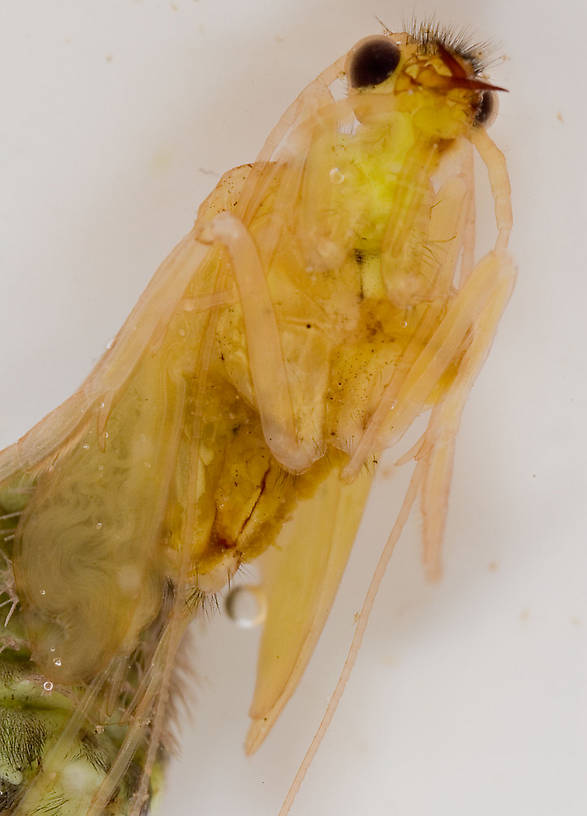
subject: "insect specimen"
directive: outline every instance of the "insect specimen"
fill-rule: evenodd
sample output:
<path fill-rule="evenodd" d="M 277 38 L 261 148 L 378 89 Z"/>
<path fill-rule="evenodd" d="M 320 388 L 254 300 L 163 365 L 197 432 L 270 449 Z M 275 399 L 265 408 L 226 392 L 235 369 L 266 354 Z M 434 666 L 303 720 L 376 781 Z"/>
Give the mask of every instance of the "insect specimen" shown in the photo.
<path fill-rule="evenodd" d="M 282 117 L 255 163 L 228 171 L 200 209 L 194 227 L 162 264 L 112 345 L 76 394 L 0 455 L 0 535 L 5 622 L 0 655 L 0 810 L 18 814 L 138 816 L 147 812 L 161 787 L 173 709 L 175 657 L 189 621 L 246 563 L 262 557 L 268 604 L 246 750 L 259 747 L 299 682 L 328 615 L 359 524 L 378 457 L 400 439 L 420 414 L 429 413 L 427 431 L 402 461 L 416 461 L 411 484 L 363 609 L 341 683 L 350 670 L 384 566 L 414 500 L 419 497 L 423 516 L 424 564 L 431 574 L 438 572 L 457 428 L 467 395 L 486 355 L 515 278 L 507 247 L 511 223 L 508 177 L 503 157 L 484 131 L 497 89 L 486 81 L 479 51 L 433 25 L 397 35 L 388 31 L 362 41 L 309 85 Z M 495 204 L 496 244 L 475 263 L 474 148 L 486 165 Z M 302 770 L 306 767 L 340 696 L 338 689 Z M 283 807 L 286 813 L 301 775 Z"/>

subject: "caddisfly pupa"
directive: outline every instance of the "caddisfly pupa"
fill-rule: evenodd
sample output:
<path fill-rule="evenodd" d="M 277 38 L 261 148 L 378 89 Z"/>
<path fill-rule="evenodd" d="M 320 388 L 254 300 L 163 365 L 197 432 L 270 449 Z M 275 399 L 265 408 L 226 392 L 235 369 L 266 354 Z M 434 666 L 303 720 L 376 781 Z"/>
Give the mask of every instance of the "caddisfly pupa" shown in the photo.
<path fill-rule="evenodd" d="M 78 391 L 0 456 L 0 529 L 4 625 L 0 658 L 0 809 L 22 816 L 48 811 L 59 816 L 136 816 L 147 813 L 161 792 L 175 708 L 177 659 L 188 623 L 244 566 L 259 559 L 267 605 L 246 749 L 253 753 L 265 740 L 302 676 L 328 616 L 358 528 L 378 461 L 384 450 L 398 450 L 397 465 L 413 468 L 410 484 L 373 577 L 342 674 L 319 729 L 281 810 L 285 815 L 333 714 L 357 653 L 375 595 L 391 553 L 414 503 L 422 509 L 423 565 L 432 576 L 439 570 L 457 430 L 467 396 L 487 353 L 515 279 L 507 247 L 512 222 L 506 161 L 485 131 L 499 89 L 486 79 L 482 53 L 463 39 L 426 24 L 403 34 L 384 33 L 361 41 L 303 90 L 268 137 L 256 161 L 229 171 L 199 209 L 195 225 L 162 264 L 113 343 Z M 474 154 L 486 167 L 494 203 L 496 231 L 492 246 L 475 247 Z M 419 417 L 427 418 L 420 438 L 400 456 L 398 445 Z"/>

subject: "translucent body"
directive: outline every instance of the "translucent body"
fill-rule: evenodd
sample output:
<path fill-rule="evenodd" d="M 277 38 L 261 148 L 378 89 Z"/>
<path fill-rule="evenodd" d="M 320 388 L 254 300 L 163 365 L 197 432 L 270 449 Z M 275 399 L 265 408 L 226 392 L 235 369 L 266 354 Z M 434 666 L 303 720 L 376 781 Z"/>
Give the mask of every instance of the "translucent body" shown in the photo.
<path fill-rule="evenodd" d="M 9 686 L 23 682 L 54 696 L 63 724 L 50 730 L 39 712 L 41 772 L 29 760 L 24 775 L 5 757 L 4 777 L 15 786 L 16 813 L 24 814 L 60 795 L 83 813 L 138 814 L 150 795 L 149 776 L 160 764 L 174 658 L 188 620 L 207 595 L 222 587 L 239 567 L 277 544 L 266 568 L 269 602 L 247 748 L 254 751 L 268 732 L 303 672 L 332 603 L 367 496 L 372 467 L 382 449 L 396 441 L 420 413 L 432 408 L 429 429 L 413 453 L 424 518 L 425 563 L 433 574 L 438 570 L 456 431 L 465 398 L 487 350 L 514 279 L 505 250 L 510 224 L 507 178 L 496 149 L 474 124 L 482 84 L 466 60 L 414 37 L 392 35 L 402 54 L 396 70 L 376 87 L 353 89 L 338 99 L 333 84 L 345 71 L 340 60 L 299 97 L 268 141 L 256 164 L 229 171 L 200 210 L 195 226 L 160 269 L 112 347 L 77 394 L 0 457 L 0 502 L 6 518 L 5 552 L 10 564 L 5 593 L 18 601 L 4 640 Z M 499 231 L 495 248 L 474 267 L 472 141 L 489 164 Z M 81 745 L 94 747 L 83 773 L 77 800 L 66 777 Z"/>

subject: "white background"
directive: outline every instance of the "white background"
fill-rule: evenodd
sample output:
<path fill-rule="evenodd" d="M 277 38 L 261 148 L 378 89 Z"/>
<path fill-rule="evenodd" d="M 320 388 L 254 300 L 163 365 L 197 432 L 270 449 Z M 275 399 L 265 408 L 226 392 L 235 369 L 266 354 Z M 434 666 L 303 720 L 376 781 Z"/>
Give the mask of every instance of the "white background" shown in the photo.
<path fill-rule="evenodd" d="M 470 26 L 508 59 L 492 69 L 494 81 L 509 88 L 492 134 L 509 157 L 516 221 L 513 248 L 521 276 L 494 348 L 466 410 L 459 445 L 447 537 L 445 578 L 439 585 L 426 585 L 419 566 L 417 517 L 405 532 L 378 600 L 359 661 L 337 715 L 293 809 L 295 814 L 402 816 L 580 815 L 586 813 L 587 685 L 587 560 L 585 531 L 586 297 L 585 6 L 568 0 L 539 7 L 528 0 L 439 0 L 414 6 L 376 0 L 164 0 L 3 0 L 0 10 L 0 405 L 0 445 L 8 444 L 74 390 L 115 333 L 160 260 L 190 226 L 199 203 L 225 169 L 253 159 L 269 129 L 303 86 L 360 38 L 378 30 L 375 14 L 396 31 L 407 16 L 433 14 L 444 23 Z M 275 814 L 334 686 L 366 584 L 401 497 L 405 479 L 379 482 L 328 628 L 304 681 L 263 749 L 251 760 L 241 752 L 255 669 L 257 632 L 244 632 L 220 616 L 195 630 L 193 723 L 184 722 L 183 755 L 171 771 L 165 814 Z"/>

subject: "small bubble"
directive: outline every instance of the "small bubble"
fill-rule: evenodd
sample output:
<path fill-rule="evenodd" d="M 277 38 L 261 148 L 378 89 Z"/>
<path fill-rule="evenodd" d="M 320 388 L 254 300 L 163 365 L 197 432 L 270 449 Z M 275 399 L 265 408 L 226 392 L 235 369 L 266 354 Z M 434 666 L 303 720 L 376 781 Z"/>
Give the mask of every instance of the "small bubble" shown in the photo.
<path fill-rule="evenodd" d="M 234 622 L 237 625 L 242 628 L 253 628 L 261 624 L 265 620 L 267 608 L 267 603 L 265 594 L 260 587 L 251 585 L 241 585 L 231 590 L 226 597 L 225 602 L 225 608 L 228 615 Z"/>
<path fill-rule="evenodd" d="M 105 438 L 109 438 L 109 432 L 105 431 L 107 432 L 104 432 L 104 436 Z"/>
<path fill-rule="evenodd" d="M 45 589 L 41 589 L 40 592 L 41 596 L 45 596 L 46 595 L 46 591 Z"/>
<path fill-rule="evenodd" d="M 98 521 L 95 526 L 96 530 L 101 530 L 103 527 L 103 523 L 99 521 Z"/>
<path fill-rule="evenodd" d="M 59 658 L 54 658 L 53 661 L 54 665 L 58 667 L 61 667 L 62 665 L 62 660 Z"/>
<path fill-rule="evenodd" d="M 88 443 L 83 443 L 82 448 L 85 450 L 89 450 L 90 446 Z"/>
<path fill-rule="evenodd" d="M 340 184 L 344 181 L 345 177 L 338 167 L 335 167 L 330 170 L 329 175 L 331 182 L 336 184 Z"/>
<path fill-rule="evenodd" d="M 50 681 L 45 681 L 43 684 L 43 689 L 47 692 L 51 692 L 53 689 L 53 683 Z"/>

